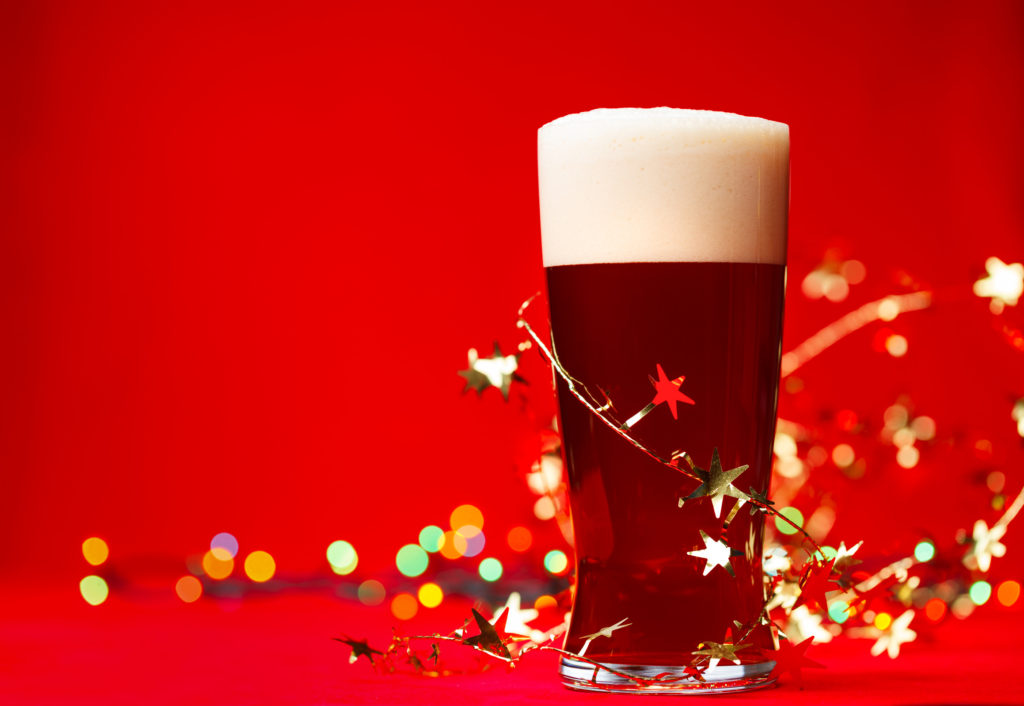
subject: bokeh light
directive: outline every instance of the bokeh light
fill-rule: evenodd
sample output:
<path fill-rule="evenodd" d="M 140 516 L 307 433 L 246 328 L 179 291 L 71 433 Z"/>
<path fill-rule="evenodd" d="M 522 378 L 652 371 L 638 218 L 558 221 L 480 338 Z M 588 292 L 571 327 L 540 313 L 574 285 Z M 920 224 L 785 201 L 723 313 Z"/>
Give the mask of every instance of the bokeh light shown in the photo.
<path fill-rule="evenodd" d="M 352 573 L 358 565 L 358 556 L 356 551 L 352 544 L 344 540 L 336 540 L 329 545 L 326 552 L 327 559 L 333 572 L 340 575 L 346 575 Z"/>
<path fill-rule="evenodd" d="M 175 593 L 184 603 L 192 603 L 198 600 L 202 595 L 203 590 L 201 582 L 195 577 L 190 575 L 186 575 L 178 579 L 175 585 Z"/>
<path fill-rule="evenodd" d="M 552 595 L 541 595 L 536 600 L 534 604 L 534 609 L 540 611 L 557 607 L 557 601 Z"/>
<path fill-rule="evenodd" d="M 914 552 L 915 559 L 919 562 L 929 562 L 935 557 L 936 551 L 934 543 L 929 540 L 923 540 L 916 545 Z"/>
<path fill-rule="evenodd" d="M 239 548 L 239 544 L 236 538 L 228 532 L 221 532 L 213 537 L 210 544 L 210 550 L 214 553 L 216 557 L 222 560 L 234 559 L 237 555 Z"/>
<path fill-rule="evenodd" d="M 476 527 L 471 525 L 467 525 L 459 528 L 456 532 L 456 536 L 461 536 L 465 541 L 465 547 L 462 551 L 463 556 L 470 557 L 476 556 L 483 551 L 485 544 L 485 537 L 482 531 Z"/>
<path fill-rule="evenodd" d="M 835 600 L 830 603 L 828 607 L 828 614 L 832 621 L 838 624 L 843 624 L 848 620 L 849 616 L 848 610 L 849 606 L 845 601 Z"/>
<path fill-rule="evenodd" d="M 855 460 L 855 453 L 853 449 L 850 445 L 844 443 L 836 446 L 832 452 L 832 458 L 834 463 L 841 468 L 845 468 L 853 464 Z"/>
<path fill-rule="evenodd" d="M 975 605 L 979 606 L 983 605 L 990 599 L 992 592 L 992 588 L 991 584 L 983 580 L 975 581 L 970 587 L 969 592 L 970 599 Z"/>
<path fill-rule="evenodd" d="M 247 576 L 253 581 L 259 583 L 265 582 L 271 579 L 274 575 L 276 571 L 276 563 L 272 556 L 267 552 L 262 550 L 257 550 L 248 554 L 244 563 L 244 570 Z"/>
<path fill-rule="evenodd" d="M 896 457 L 897 462 L 901 467 L 909 469 L 917 465 L 920 457 L 920 453 L 916 447 L 912 445 L 909 445 L 899 448 Z"/>
<path fill-rule="evenodd" d="M 566 572 L 568 568 L 568 559 L 565 553 L 560 550 L 551 550 L 544 556 L 544 566 L 547 571 L 554 575 L 560 575 Z"/>
<path fill-rule="evenodd" d="M 945 602 L 938 598 L 932 598 L 925 604 L 924 609 L 925 615 L 927 619 L 933 622 L 937 622 L 943 618 L 947 611 L 947 607 Z"/>
<path fill-rule="evenodd" d="M 482 530 L 484 524 L 484 520 L 482 512 L 474 506 L 469 504 L 465 504 L 459 506 L 452 511 L 450 518 L 450 525 L 453 530 L 457 530 L 462 527 L 469 525 Z"/>
<path fill-rule="evenodd" d="M 961 620 L 965 619 L 971 615 L 975 609 L 975 604 L 968 595 L 960 595 L 955 599 L 950 607 L 951 613 L 956 617 Z"/>
<path fill-rule="evenodd" d="M 513 551 L 521 553 L 528 551 L 532 545 L 533 537 L 529 529 L 521 526 L 511 528 L 507 535 L 507 541 L 508 545 Z"/>
<path fill-rule="evenodd" d="M 421 547 L 426 551 L 432 553 L 438 552 L 441 548 L 444 538 L 444 531 L 438 526 L 430 525 L 423 528 L 420 532 L 418 537 L 418 541 Z"/>
<path fill-rule="evenodd" d="M 893 621 L 891 615 L 882 611 L 876 615 L 873 621 L 875 627 L 880 630 L 885 630 L 890 627 Z"/>
<path fill-rule="evenodd" d="M 369 579 L 362 582 L 357 589 L 357 594 L 359 599 L 364 605 L 373 606 L 379 605 L 384 602 L 386 595 L 386 590 L 384 585 L 379 581 L 373 579 Z"/>
<path fill-rule="evenodd" d="M 999 584 L 996 590 L 997 599 L 1000 604 L 1006 607 L 1012 607 L 1017 601 L 1021 594 L 1021 584 L 1014 580 L 1005 580 Z"/>
<path fill-rule="evenodd" d="M 80 591 L 83 598 L 90 605 L 97 606 L 103 603 L 107 600 L 109 593 L 109 588 L 107 583 L 101 576 L 91 575 L 83 578 L 80 582 Z"/>
<path fill-rule="evenodd" d="M 887 352 L 894 357 L 903 357 L 908 351 L 908 340 L 903 336 L 898 334 L 894 334 L 887 337 L 885 341 L 885 347 Z"/>
<path fill-rule="evenodd" d="M 221 580 L 230 576 L 234 569 L 234 560 L 230 558 L 225 559 L 221 558 L 222 552 L 215 553 L 212 549 L 203 554 L 202 564 L 203 572 L 210 578 L 216 580 Z"/>
<path fill-rule="evenodd" d="M 479 575 L 486 581 L 490 582 L 497 581 L 502 575 L 503 571 L 503 567 L 501 563 L 497 558 L 489 557 L 482 560 L 478 569 Z"/>
<path fill-rule="evenodd" d="M 467 547 L 466 539 L 462 535 L 450 530 L 444 533 L 441 543 L 439 553 L 444 557 L 448 559 L 456 559 L 460 558 Z"/>
<path fill-rule="evenodd" d="M 390 607 L 392 615 L 397 619 L 402 620 L 408 620 L 415 616 L 418 610 L 418 602 L 416 598 L 408 593 L 400 593 L 392 599 Z"/>
<path fill-rule="evenodd" d="M 436 583 L 428 583 L 421 586 L 418 591 L 418 598 L 420 603 L 427 608 L 434 608 L 441 604 L 443 600 L 443 591 Z"/>
<path fill-rule="evenodd" d="M 779 511 L 781 515 L 787 518 L 799 527 L 803 527 L 804 518 L 801 512 L 796 507 L 784 507 Z M 779 532 L 788 535 L 796 534 L 799 531 L 781 518 L 775 517 L 775 525 Z"/>
<path fill-rule="evenodd" d="M 109 548 L 106 542 L 102 539 L 98 537 L 90 537 L 83 542 L 82 547 L 82 552 L 85 559 L 90 565 L 98 566 L 104 563 L 109 557 Z"/>
<path fill-rule="evenodd" d="M 534 515 L 539 519 L 543 521 L 549 520 L 555 517 L 557 511 L 554 502 L 550 496 L 543 496 L 538 498 L 534 505 Z"/>
<path fill-rule="evenodd" d="M 396 556 L 396 565 L 400 573 L 408 577 L 415 577 L 419 576 L 425 572 L 428 566 L 429 561 L 428 554 L 417 544 L 409 544 L 402 547 L 398 552 Z"/>

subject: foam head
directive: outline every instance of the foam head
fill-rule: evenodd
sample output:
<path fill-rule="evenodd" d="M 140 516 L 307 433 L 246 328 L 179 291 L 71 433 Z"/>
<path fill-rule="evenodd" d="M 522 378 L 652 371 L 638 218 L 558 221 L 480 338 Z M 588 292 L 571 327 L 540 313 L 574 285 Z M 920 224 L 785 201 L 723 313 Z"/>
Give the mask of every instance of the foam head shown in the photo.
<path fill-rule="evenodd" d="M 592 263 L 633 262 L 722 262 L 785 263 L 789 181 L 789 130 L 786 124 L 728 113 L 664 108 L 641 109 L 599 109 L 563 117 L 541 127 L 538 134 L 538 158 L 543 255 L 545 266 Z"/>

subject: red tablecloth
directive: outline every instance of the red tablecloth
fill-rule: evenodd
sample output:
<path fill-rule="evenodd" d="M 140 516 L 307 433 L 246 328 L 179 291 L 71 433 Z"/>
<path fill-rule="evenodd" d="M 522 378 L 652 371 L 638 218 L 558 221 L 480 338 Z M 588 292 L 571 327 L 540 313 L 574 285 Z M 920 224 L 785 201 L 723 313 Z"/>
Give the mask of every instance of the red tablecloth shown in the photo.
<path fill-rule="evenodd" d="M 183 704 L 440 704 L 451 705 L 624 702 L 639 697 L 571 692 L 559 686 L 554 653 L 535 654 L 510 673 L 499 667 L 481 674 L 433 679 L 408 675 L 376 675 L 364 660 L 348 664 L 349 648 L 329 639 L 343 631 L 385 645 L 393 622 L 384 608 L 369 608 L 321 594 L 284 593 L 227 604 L 207 598 L 191 606 L 170 600 L 128 602 L 123 599 L 92 608 L 73 596 L 7 596 L 0 627 L 0 704 Z M 949 704 L 1024 703 L 1024 681 L 1018 668 L 1024 657 L 1024 640 L 1020 639 L 1020 614 L 982 608 L 968 620 L 947 622 L 932 637 L 906 645 L 899 659 L 869 656 L 870 641 L 843 640 L 813 647 L 810 656 L 828 667 L 824 670 L 804 670 L 804 691 L 789 684 L 755 693 L 691 698 L 764 703 Z M 446 631 L 461 622 L 463 611 L 454 605 L 427 612 L 416 626 Z"/>

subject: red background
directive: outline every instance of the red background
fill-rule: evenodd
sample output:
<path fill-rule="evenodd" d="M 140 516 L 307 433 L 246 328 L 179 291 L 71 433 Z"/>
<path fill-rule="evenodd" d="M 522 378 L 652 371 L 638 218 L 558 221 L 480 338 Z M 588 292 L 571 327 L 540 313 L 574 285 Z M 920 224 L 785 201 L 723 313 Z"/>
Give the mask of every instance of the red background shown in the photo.
<path fill-rule="evenodd" d="M 0 113 L 0 324 L 5 334 L 0 356 L 0 526 L 6 589 L 44 583 L 76 602 L 84 537 L 103 536 L 123 579 L 165 590 L 219 530 L 273 554 L 282 577 L 324 574 L 326 544 L 345 537 L 360 551 L 360 576 L 390 575 L 396 549 L 463 501 L 478 505 L 494 529 L 531 522 L 531 499 L 520 474 L 553 410 L 548 373 L 532 351 L 522 359 L 528 382 L 505 404 L 498 393 L 461 395 L 467 348 L 512 350 L 522 337 L 514 325 L 516 307 L 541 286 L 534 131 L 558 115 L 602 106 L 665 105 L 726 110 L 788 122 L 792 132 L 792 195 L 786 349 L 864 301 L 908 289 L 899 272 L 940 293 L 935 307 L 889 325 L 909 340 L 909 354 L 898 360 L 871 350 L 871 328 L 799 371 L 806 392 L 781 399 L 782 416 L 815 425 L 841 407 L 873 420 L 902 393 L 937 422 L 939 437 L 911 472 L 894 465 L 894 448 L 878 449 L 862 483 L 828 475 L 812 481 L 836 494 L 840 520 L 828 541 L 868 539 L 864 552 L 905 555 L 927 533 L 946 543 L 980 517 L 994 521 L 984 473 L 1003 469 L 1010 494 L 1024 481 L 1010 408 L 1024 393 L 1023 358 L 1001 340 L 985 301 L 969 292 L 987 257 L 1024 260 L 1021 160 L 1024 150 L 1024 11 L 1019 3 L 551 3 L 32 3 L 5 3 L 0 19 L 5 110 Z M 799 283 L 830 247 L 865 263 L 869 277 L 841 304 L 804 299 Z M 994 574 L 1020 578 L 1023 533 L 1013 524 Z M 980 459 L 970 450 L 977 439 L 991 439 L 994 454 Z M 538 542 L 560 547 L 557 529 L 546 527 Z"/>

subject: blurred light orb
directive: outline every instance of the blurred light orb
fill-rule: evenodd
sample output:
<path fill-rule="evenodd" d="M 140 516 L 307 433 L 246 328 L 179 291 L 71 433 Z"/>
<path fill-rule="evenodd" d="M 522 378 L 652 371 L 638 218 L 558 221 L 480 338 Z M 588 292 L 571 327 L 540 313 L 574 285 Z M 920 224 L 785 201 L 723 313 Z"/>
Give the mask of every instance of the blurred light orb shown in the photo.
<path fill-rule="evenodd" d="M 364 605 L 373 606 L 380 605 L 385 600 L 386 594 L 386 589 L 382 583 L 372 578 L 361 583 L 356 591 L 359 599 Z"/>
<path fill-rule="evenodd" d="M 836 446 L 832 452 L 832 459 L 836 466 L 843 468 L 849 467 L 855 460 L 855 453 L 853 449 L 850 445 L 844 443 Z"/>
<path fill-rule="evenodd" d="M 892 356 L 897 358 L 902 357 L 908 352 L 909 345 L 907 340 L 903 335 L 895 334 L 886 338 L 885 343 L 886 351 Z"/>
<path fill-rule="evenodd" d="M 849 606 L 845 601 L 837 600 L 830 603 L 828 609 L 828 614 L 832 621 L 838 624 L 844 624 L 849 618 L 849 614 L 848 610 Z"/>
<path fill-rule="evenodd" d="M 916 545 L 914 552 L 914 558 L 919 562 L 925 563 L 930 561 L 936 556 L 936 548 L 933 542 L 929 540 L 923 540 Z"/>
<path fill-rule="evenodd" d="M 201 582 L 194 576 L 187 575 L 178 579 L 175 585 L 175 593 L 184 603 L 192 603 L 198 600 L 202 595 L 203 590 Z"/>
<path fill-rule="evenodd" d="M 104 563 L 109 557 L 109 548 L 106 542 L 102 539 L 98 537 L 90 537 L 83 542 L 82 547 L 82 552 L 85 559 L 90 565 L 98 566 Z"/>
<path fill-rule="evenodd" d="M 467 547 L 466 538 L 453 531 L 449 530 L 444 533 L 440 546 L 439 553 L 445 558 L 454 560 L 460 558 Z"/>
<path fill-rule="evenodd" d="M 470 525 L 482 530 L 484 522 L 483 514 L 479 509 L 472 505 L 468 504 L 457 506 L 452 512 L 450 518 L 450 525 L 453 530 L 457 530 L 463 526 Z"/>
<path fill-rule="evenodd" d="M 885 630 L 891 626 L 893 621 L 892 616 L 887 613 L 883 612 L 876 615 L 873 621 L 875 627 L 880 630 Z"/>
<path fill-rule="evenodd" d="M 210 549 L 219 559 L 223 560 L 234 559 L 237 555 L 239 548 L 239 544 L 236 538 L 232 534 L 225 532 L 221 532 L 214 536 L 210 543 Z"/>
<path fill-rule="evenodd" d="M 438 552 L 441 548 L 444 538 L 444 531 L 438 526 L 430 525 L 423 528 L 419 533 L 418 540 L 421 547 L 426 551 L 432 553 Z"/>
<path fill-rule="evenodd" d="M 479 528 L 469 525 L 459 528 L 456 532 L 456 536 L 462 536 L 465 540 L 465 547 L 462 552 L 463 556 L 470 557 L 476 556 L 483 551 L 485 544 L 485 536 Z"/>
<path fill-rule="evenodd" d="M 914 467 L 918 464 L 920 457 L 920 453 L 914 445 L 908 445 L 900 448 L 897 453 L 896 458 L 898 464 L 905 469 L 909 469 Z"/>
<path fill-rule="evenodd" d="M 415 616 L 418 610 L 418 602 L 416 598 L 408 593 L 400 593 L 392 599 L 390 607 L 392 615 L 397 619 L 402 620 L 408 620 Z"/>
<path fill-rule="evenodd" d="M 943 618 L 947 611 L 947 607 L 945 602 L 939 598 L 931 598 L 925 605 L 925 615 L 927 619 L 933 622 L 938 622 Z"/>
<path fill-rule="evenodd" d="M 779 512 L 783 517 L 787 518 L 797 526 L 802 527 L 804 520 L 802 513 L 796 508 L 791 506 L 782 508 Z M 799 531 L 779 517 L 775 517 L 775 525 L 779 532 L 788 535 L 796 534 Z"/>
<path fill-rule="evenodd" d="M 1004 580 L 998 587 L 996 591 L 997 599 L 1000 604 L 1006 607 L 1012 607 L 1017 601 L 1021 594 L 1021 584 L 1014 580 Z"/>
<path fill-rule="evenodd" d="M 551 497 L 545 495 L 538 498 L 534 505 L 534 515 L 539 519 L 543 521 L 549 520 L 555 517 L 556 513 L 556 508 L 554 502 Z"/>
<path fill-rule="evenodd" d="M 234 560 L 231 558 L 223 559 L 211 549 L 203 555 L 202 564 L 202 568 L 205 575 L 214 580 L 221 580 L 230 576 L 234 569 Z"/>
<path fill-rule="evenodd" d="M 544 566 L 547 571 L 554 575 L 562 575 L 568 570 L 568 559 L 565 553 L 560 550 L 551 550 L 544 556 Z"/>
<path fill-rule="evenodd" d="M 417 544 L 409 544 L 402 547 L 398 552 L 396 556 L 396 565 L 400 573 L 408 577 L 415 577 L 419 576 L 425 572 L 428 566 L 429 562 L 428 554 Z"/>
<path fill-rule="evenodd" d="M 973 583 L 969 590 L 970 600 L 977 606 L 981 606 L 988 602 L 992 594 L 992 588 L 991 584 L 984 580 L 980 580 Z"/>
<path fill-rule="evenodd" d="M 80 582 L 80 591 L 83 598 L 87 603 L 93 606 L 97 606 L 103 603 L 107 600 L 109 593 L 109 588 L 107 583 L 102 577 L 94 575 L 90 575 L 83 578 Z"/>
<path fill-rule="evenodd" d="M 511 528 L 507 535 L 507 543 L 512 550 L 518 553 L 527 552 L 532 545 L 533 539 L 532 534 L 528 528 L 520 526 Z"/>
<path fill-rule="evenodd" d="M 261 583 L 268 581 L 273 577 L 276 571 L 276 563 L 272 556 L 267 552 L 262 550 L 257 550 L 248 554 L 244 563 L 244 570 L 247 576 L 254 582 Z"/>
<path fill-rule="evenodd" d="M 436 583 L 426 583 L 420 587 L 417 594 L 419 601 L 424 607 L 431 608 L 439 606 L 443 600 L 443 591 Z"/>
<path fill-rule="evenodd" d="M 534 610 L 541 611 L 551 608 L 557 607 L 557 601 L 553 596 L 544 594 L 537 598 L 534 604 Z"/>
<path fill-rule="evenodd" d="M 479 575 L 486 581 L 493 582 L 501 578 L 503 571 L 503 567 L 501 563 L 497 558 L 489 557 L 482 560 L 478 568 Z"/>
<path fill-rule="evenodd" d="M 346 575 L 354 571 L 358 564 L 358 555 L 352 544 L 344 540 L 336 540 L 329 545 L 326 552 L 328 562 L 333 572 L 340 575 Z"/>

